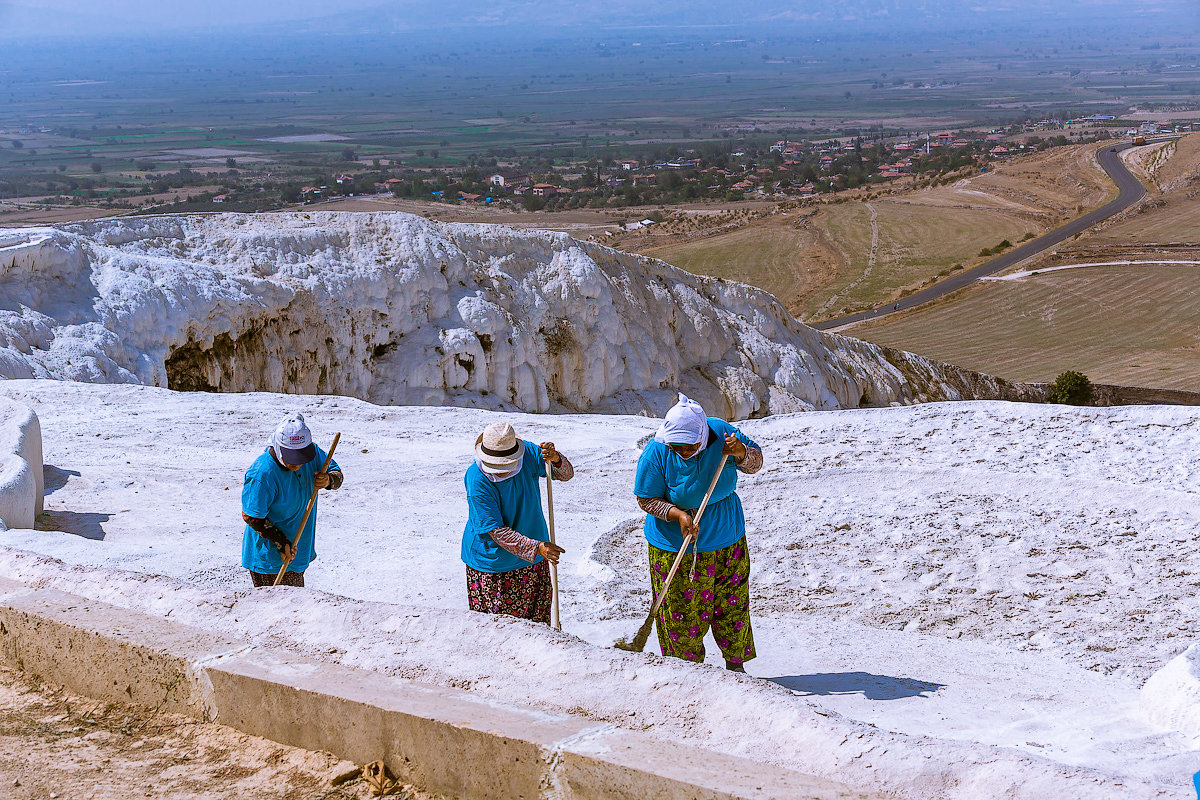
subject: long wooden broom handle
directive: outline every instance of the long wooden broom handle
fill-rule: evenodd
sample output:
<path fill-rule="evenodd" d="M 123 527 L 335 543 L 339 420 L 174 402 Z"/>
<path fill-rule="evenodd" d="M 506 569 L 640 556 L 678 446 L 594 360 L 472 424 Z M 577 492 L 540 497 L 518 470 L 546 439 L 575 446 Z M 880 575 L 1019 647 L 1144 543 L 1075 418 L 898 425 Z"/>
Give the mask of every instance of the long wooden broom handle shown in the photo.
<path fill-rule="evenodd" d="M 296 546 L 317 499 L 319 489 L 314 488 L 301 521 L 291 541 L 291 545 Z M 320 471 L 322 473 L 326 472 L 333 458 L 334 453 L 340 438 L 340 432 L 335 433 L 331 446 L 327 452 L 327 457 Z M 283 563 L 274 581 L 273 586 L 279 585 L 292 559 L 287 559 Z"/>
<path fill-rule="evenodd" d="M 552 478 L 553 465 L 547 463 L 546 477 L 548 522 L 550 543 L 556 545 L 553 503 Z M 557 564 L 552 562 L 550 566 L 551 570 L 553 604 L 552 605 L 552 625 L 556 630 L 561 630 L 561 621 L 559 607 L 559 598 L 557 568 Z"/>
<path fill-rule="evenodd" d="M 647 619 L 652 619 L 663 603 L 671 582 L 679 567 L 687 550 L 687 543 L 684 541 L 664 581 L 662 590 L 656 598 L 653 604 Z M 697 539 L 696 543 L 698 546 L 698 526 L 711 496 L 720 478 L 729 455 L 724 455 L 721 460 L 711 480 L 705 496 L 693 519 L 694 524 L 697 525 Z"/>

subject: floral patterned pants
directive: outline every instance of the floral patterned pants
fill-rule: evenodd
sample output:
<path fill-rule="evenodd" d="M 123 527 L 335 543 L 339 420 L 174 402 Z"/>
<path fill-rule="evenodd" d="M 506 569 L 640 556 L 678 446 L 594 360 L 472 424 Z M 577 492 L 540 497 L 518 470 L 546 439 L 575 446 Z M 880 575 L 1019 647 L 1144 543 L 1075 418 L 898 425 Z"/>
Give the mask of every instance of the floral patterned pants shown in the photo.
<path fill-rule="evenodd" d="M 548 561 L 543 560 L 538 563 L 506 572 L 488 573 L 475 570 L 467 565 L 466 570 L 469 606 L 471 610 L 496 614 L 506 614 L 550 625 L 551 620 L 552 586 Z"/>
<path fill-rule="evenodd" d="M 692 553 L 685 555 L 657 617 L 658 638 L 662 654 L 701 663 L 705 656 L 704 638 L 711 626 L 715 640 L 727 662 L 739 664 L 754 658 L 755 652 L 750 621 L 748 580 L 750 569 L 750 560 L 746 541 L 745 537 L 724 549 L 698 554 L 695 572 L 690 574 Z M 649 554 L 652 591 L 656 597 L 677 554 L 649 545 Z"/>

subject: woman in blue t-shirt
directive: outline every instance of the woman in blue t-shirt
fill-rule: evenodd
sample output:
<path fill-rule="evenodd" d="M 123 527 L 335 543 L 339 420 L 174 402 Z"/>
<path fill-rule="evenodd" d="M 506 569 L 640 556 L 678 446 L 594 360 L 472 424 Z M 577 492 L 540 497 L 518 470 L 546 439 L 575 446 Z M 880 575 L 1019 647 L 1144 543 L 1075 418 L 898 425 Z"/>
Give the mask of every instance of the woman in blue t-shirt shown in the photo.
<path fill-rule="evenodd" d="M 553 480 L 565 481 L 574 476 L 570 462 L 549 441 L 538 445 L 519 439 L 509 423 L 493 423 L 476 439 L 474 463 L 467 469 L 465 477 L 469 514 L 462 541 L 461 556 L 466 566 L 469 608 L 488 613 L 507 614 L 547 624 L 551 622 L 552 588 L 548 561 L 557 564 L 563 549 L 552 543 L 542 511 L 539 479 L 546 476 L 546 462 L 551 465 Z"/>
<path fill-rule="evenodd" d="M 686 545 L 697 553 L 694 572 L 690 568 L 691 560 L 685 556 L 683 567 L 671 586 L 656 618 L 661 653 L 700 663 L 705 657 L 703 638 L 710 628 L 730 670 L 744 672 L 743 663 L 756 656 L 750 622 L 748 581 L 750 566 L 742 505 L 735 491 L 739 471 L 750 475 L 760 469 L 764 460 L 759 446 L 726 421 L 706 416 L 701 406 L 680 393 L 678 403 L 668 411 L 660 428 L 644 449 L 638 463 L 634 492 L 646 517 L 644 533 L 648 543 L 652 592 L 656 598 L 679 549 Z M 697 529 L 693 519 L 717 468 L 724 467 Z"/>

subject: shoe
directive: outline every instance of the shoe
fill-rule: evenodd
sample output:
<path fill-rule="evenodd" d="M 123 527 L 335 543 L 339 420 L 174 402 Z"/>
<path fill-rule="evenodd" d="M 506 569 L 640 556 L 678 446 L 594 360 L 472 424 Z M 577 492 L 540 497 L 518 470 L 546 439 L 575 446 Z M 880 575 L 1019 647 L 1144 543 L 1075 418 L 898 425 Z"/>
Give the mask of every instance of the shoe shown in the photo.
<path fill-rule="evenodd" d="M 745 674 L 745 669 L 743 664 L 726 661 L 726 669 L 733 672 Z"/>

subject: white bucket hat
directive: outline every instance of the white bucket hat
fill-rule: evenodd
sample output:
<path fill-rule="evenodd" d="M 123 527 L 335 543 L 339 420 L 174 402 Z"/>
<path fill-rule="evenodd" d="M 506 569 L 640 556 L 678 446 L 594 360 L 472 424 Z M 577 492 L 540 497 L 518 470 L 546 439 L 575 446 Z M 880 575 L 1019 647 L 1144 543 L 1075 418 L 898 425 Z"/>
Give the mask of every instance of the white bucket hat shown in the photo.
<path fill-rule="evenodd" d="M 524 452 L 524 441 L 517 437 L 512 426 L 505 422 L 497 422 L 487 426 L 482 434 L 477 437 L 475 445 L 475 455 L 480 468 L 485 472 L 495 475 L 503 474 L 512 471 L 521 463 Z"/>

